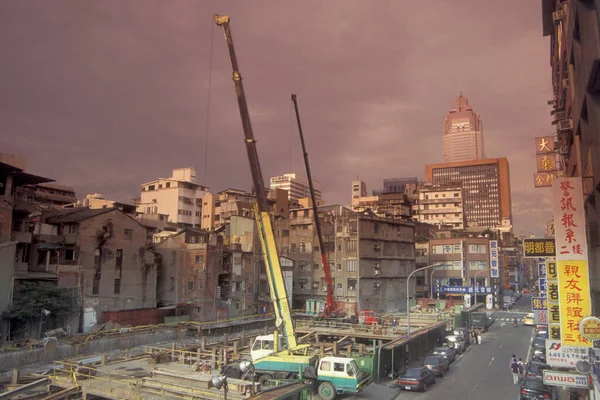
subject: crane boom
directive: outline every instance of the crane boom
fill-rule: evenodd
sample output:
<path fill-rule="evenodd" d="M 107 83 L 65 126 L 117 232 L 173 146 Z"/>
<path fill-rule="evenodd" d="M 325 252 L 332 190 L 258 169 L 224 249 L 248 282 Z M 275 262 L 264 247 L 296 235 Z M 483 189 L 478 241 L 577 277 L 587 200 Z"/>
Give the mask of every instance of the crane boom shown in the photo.
<path fill-rule="evenodd" d="M 244 133 L 246 148 L 257 201 L 255 208 L 255 216 L 268 279 L 270 288 L 270 294 L 274 307 L 277 328 L 283 328 L 283 334 L 289 350 L 293 351 L 299 347 L 296 340 L 294 328 L 290 310 L 288 296 L 276 246 L 275 237 L 272 224 L 257 150 L 242 81 L 235 52 L 228 16 L 220 16 L 214 13 L 213 18 L 215 23 L 223 28 L 226 43 L 233 72 L 233 80 Z"/>
<path fill-rule="evenodd" d="M 325 315 L 329 317 L 336 307 L 333 295 L 333 286 L 330 267 L 326 257 L 325 247 L 324 246 L 320 221 L 318 215 L 318 206 L 316 200 L 314 186 L 312 179 L 309 162 L 308 155 L 306 148 L 299 111 L 296 94 L 291 94 L 291 98 L 294 105 L 295 112 L 302 148 L 304 160 L 310 191 L 314 221 L 318 239 L 321 255 L 321 259 L 324 271 L 327 293 L 327 297 L 325 307 Z"/>

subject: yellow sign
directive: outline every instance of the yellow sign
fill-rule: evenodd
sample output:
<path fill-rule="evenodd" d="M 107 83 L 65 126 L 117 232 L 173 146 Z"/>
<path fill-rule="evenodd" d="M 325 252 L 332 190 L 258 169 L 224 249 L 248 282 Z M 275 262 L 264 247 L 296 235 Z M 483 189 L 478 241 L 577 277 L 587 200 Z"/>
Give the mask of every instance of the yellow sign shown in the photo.
<path fill-rule="evenodd" d="M 548 302 L 548 319 L 550 323 L 560 323 L 560 311 L 559 304 L 557 303 Z"/>
<path fill-rule="evenodd" d="M 537 166 L 537 170 L 539 173 L 546 172 L 552 172 L 557 170 L 556 160 L 554 154 L 549 155 L 544 154 L 536 156 Z"/>
<path fill-rule="evenodd" d="M 536 154 L 547 154 L 555 152 L 555 140 L 554 136 L 546 136 L 544 137 L 537 137 L 535 138 L 536 150 Z"/>
<path fill-rule="evenodd" d="M 579 330 L 579 325 L 582 319 L 591 315 L 591 296 L 589 286 L 589 273 L 587 260 L 566 260 L 558 261 L 559 302 L 560 314 L 560 327 L 561 341 L 564 346 L 581 346 L 592 347 L 592 342 L 585 338 Z"/>
<path fill-rule="evenodd" d="M 561 331 L 559 323 L 550 323 L 549 326 L 549 339 L 554 340 L 559 340 L 561 339 L 561 335 L 560 331 Z"/>
<path fill-rule="evenodd" d="M 547 187 L 552 187 L 553 182 L 557 177 L 557 173 L 555 172 L 537 172 L 539 173 L 534 173 L 534 188 Z"/>
<path fill-rule="evenodd" d="M 591 341 L 595 341 L 600 340 L 600 320 L 596 317 L 586 317 L 581 321 L 580 326 L 580 331 L 584 337 Z"/>
<path fill-rule="evenodd" d="M 552 257 L 556 255 L 555 243 L 554 239 L 523 239 L 524 255 L 526 257 Z"/>
<path fill-rule="evenodd" d="M 554 261 L 547 261 L 546 266 L 547 264 L 546 272 L 547 270 L 547 280 L 550 281 L 556 281 L 557 279 L 557 271 L 556 262 Z"/>

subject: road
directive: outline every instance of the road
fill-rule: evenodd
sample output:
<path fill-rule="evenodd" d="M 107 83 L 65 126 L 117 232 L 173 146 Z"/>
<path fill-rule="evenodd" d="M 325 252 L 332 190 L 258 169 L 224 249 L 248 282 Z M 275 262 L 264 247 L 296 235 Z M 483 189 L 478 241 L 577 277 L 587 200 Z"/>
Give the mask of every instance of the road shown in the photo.
<path fill-rule="evenodd" d="M 489 331 L 485 333 L 481 344 L 472 346 L 454 362 L 446 376 L 438 381 L 424 393 L 401 392 L 395 398 L 399 400 L 405 399 L 438 400 L 442 399 L 447 400 L 481 399 L 492 400 L 519 399 L 519 387 L 512 384 L 512 377 L 509 370 L 510 355 L 515 354 L 526 362 L 533 328 L 520 325 L 517 329 L 513 326 L 512 319 L 515 315 L 521 320 L 530 309 L 530 296 L 523 296 L 510 312 L 499 311 L 494 314 L 496 321 Z"/>

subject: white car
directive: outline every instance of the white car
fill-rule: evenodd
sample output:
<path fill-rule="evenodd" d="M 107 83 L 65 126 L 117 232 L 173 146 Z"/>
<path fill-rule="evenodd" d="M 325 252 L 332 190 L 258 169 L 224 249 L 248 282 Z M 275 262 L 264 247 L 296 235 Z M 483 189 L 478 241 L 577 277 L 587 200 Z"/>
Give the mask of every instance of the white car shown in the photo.
<path fill-rule="evenodd" d="M 444 345 L 445 345 L 456 350 L 458 352 L 457 353 L 461 354 L 465 351 L 466 347 L 466 345 L 462 337 L 461 337 L 457 335 L 450 335 L 445 337 L 444 341 Z"/>
<path fill-rule="evenodd" d="M 535 318 L 533 313 L 528 313 L 523 319 L 523 325 L 528 326 L 534 326 L 535 324 Z"/>

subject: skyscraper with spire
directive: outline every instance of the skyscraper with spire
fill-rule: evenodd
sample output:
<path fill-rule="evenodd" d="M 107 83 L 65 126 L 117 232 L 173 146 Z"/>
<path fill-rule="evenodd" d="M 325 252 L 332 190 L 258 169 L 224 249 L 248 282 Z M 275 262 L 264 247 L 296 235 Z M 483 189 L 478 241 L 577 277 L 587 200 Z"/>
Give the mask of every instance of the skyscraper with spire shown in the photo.
<path fill-rule="evenodd" d="M 468 103 L 468 99 L 461 92 L 459 97 L 457 97 L 455 106 L 449 112 L 444 121 L 443 137 L 444 163 L 478 160 L 485 158 L 483 140 L 483 125 L 479 116 Z"/>

